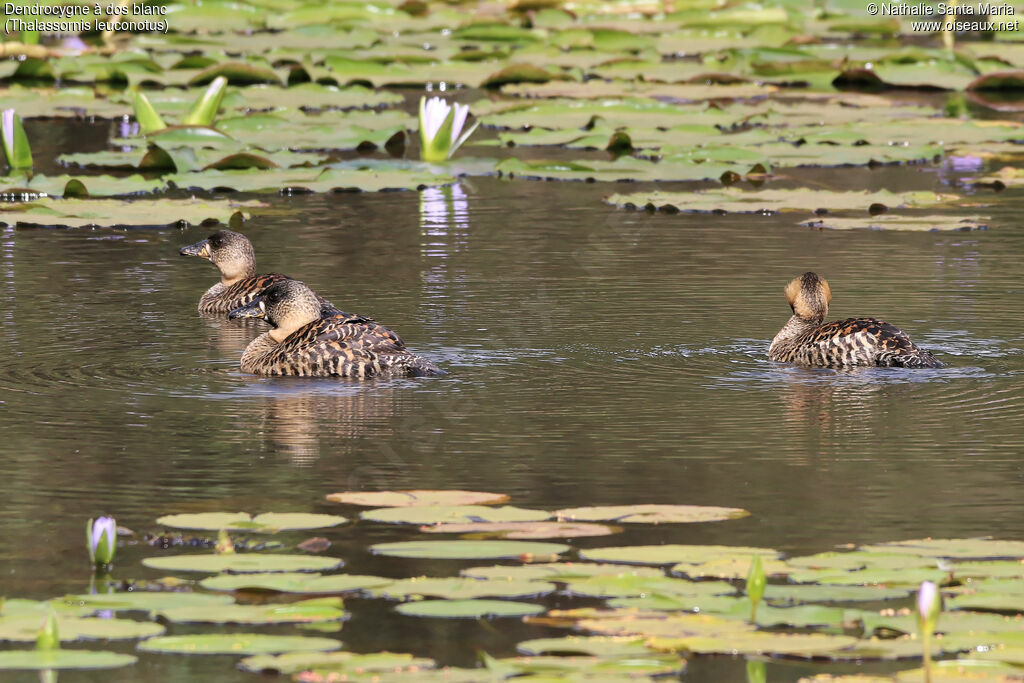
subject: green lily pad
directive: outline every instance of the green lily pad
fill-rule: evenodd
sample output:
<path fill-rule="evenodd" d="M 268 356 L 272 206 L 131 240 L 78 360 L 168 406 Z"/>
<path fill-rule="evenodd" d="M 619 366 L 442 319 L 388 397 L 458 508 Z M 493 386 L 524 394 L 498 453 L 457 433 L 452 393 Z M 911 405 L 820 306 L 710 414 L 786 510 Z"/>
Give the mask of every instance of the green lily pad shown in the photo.
<path fill-rule="evenodd" d="M 560 538 L 573 538 L 609 535 L 620 532 L 621 528 L 597 524 L 539 521 L 541 522 L 492 522 L 462 523 L 444 523 L 422 527 L 420 531 L 428 533 L 451 533 L 466 534 L 476 538 L 496 538 L 528 540 L 533 539 Z"/>
<path fill-rule="evenodd" d="M 600 562 L 607 562 L 631 564 L 662 565 L 679 563 L 698 564 L 723 557 L 729 557 L 759 555 L 769 559 L 780 555 L 777 551 L 768 548 L 688 545 L 665 544 L 667 545 L 608 547 L 580 550 L 580 556 L 584 559 Z"/>
<path fill-rule="evenodd" d="M 577 562 L 555 562 L 520 565 L 499 565 L 468 568 L 461 571 L 460 575 L 481 579 L 530 580 L 559 580 L 592 576 L 662 577 L 665 573 L 659 568 L 627 566 L 620 564 L 608 564 Z"/>
<path fill-rule="evenodd" d="M 220 222 L 226 224 L 249 217 L 249 210 L 267 205 L 257 201 L 206 200 L 194 198 L 185 199 L 129 200 L 64 199 L 40 198 L 27 203 L 0 203 L 0 223 L 11 225 L 23 225 L 57 227 L 123 227 L 197 225 Z"/>
<path fill-rule="evenodd" d="M 750 513 L 743 509 L 709 506 L 675 505 L 647 505 L 603 506 L 564 509 L 555 511 L 554 515 L 559 519 L 586 521 L 611 521 L 623 523 L 681 523 L 719 521 L 747 517 Z"/>
<path fill-rule="evenodd" d="M 150 638 L 138 644 L 138 650 L 145 652 L 184 654 L 221 654 L 240 655 L 275 654 L 287 652 L 329 651 L 338 649 L 341 645 L 340 641 L 331 638 L 296 636 L 282 636 L 251 633 L 231 633 L 229 634 L 198 634 Z"/>
<path fill-rule="evenodd" d="M 750 192 L 732 188 L 715 189 L 691 192 L 658 192 L 611 195 L 605 199 L 606 203 L 622 207 L 646 207 L 673 212 L 679 211 L 696 212 L 734 212 L 757 213 L 781 211 L 849 210 L 860 209 L 867 211 L 873 204 L 880 204 L 890 208 L 903 207 L 923 207 L 952 203 L 960 198 L 955 195 L 943 195 L 930 192 L 895 193 L 885 190 L 872 192 L 868 191 L 786 190 L 762 190 Z"/>
<path fill-rule="evenodd" d="M 405 524 L 418 524 L 422 525 L 452 523 L 500 522 L 515 522 L 547 520 L 552 516 L 550 512 L 538 510 L 532 510 L 510 506 L 495 507 L 471 505 L 450 506 L 436 505 L 429 506 L 386 507 L 362 512 L 361 517 L 367 520 L 390 523 Z"/>
<path fill-rule="evenodd" d="M 769 603 L 825 603 L 868 602 L 892 600 L 909 597 L 913 590 L 909 587 L 861 586 L 824 586 L 800 584 L 770 584 L 765 588 L 764 600 Z"/>
<path fill-rule="evenodd" d="M 72 669 L 104 669 L 124 667 L 135 663 L 138 659 L 131 655 L 102 651 L 76 650 L 14 650 L 0 651 L 0 670 L 49 670 Z"/>
<path fill-rule="evenodd" d="M 751 561 L 749 555 L 739 557 L 720 557 L 696 564 L 682 563 L 673 566 L 670 571 L 673 574 L 683 575 L 694 578 L 746 579 L 749 573 Z M 787 561 L 772 559 L 762 559 L 762 568 L 767 576 L 784 576 L 794 571 Z"/>
<path fill-rule="evenodd" d="M 519 617 L 541 613 L 545 610 L 542 605 L 512 601 L 467 599 L 465 600 L 430 600 L 402 603 L 395 608 L 399 613 L 410 616 L 441 618 L 471 618 L 476 619 L 506 617 Z"/>
<path fill-rule="evenodd" d="M 663 576 L 657 577 L 631 576 L 592 576 L 588 577 L 563 579 L 569 594 L 594 597 L 625 597 L 651 595 L 700 597 L 715 595 L 728 595 L 736 593 L 736 588 L 731 584 L 721 581 L 706 581 L 696 582 Z"/>
<path fill-rule="evenodd" d="M 305 623 L 343 620 L 347 615 L 340 607 L 341 603 L 340 598 L 326 604 L 321 600 L 282 604 L 179 607 L 162 610 L 159 616 L 173 623 L 186 623 L 195 622 L 225 624 L 276 624 Z"/>
<path fill-rule="evenodd" d="M 828 658 L 830 653 L 843 651 L 857 645 L 857 639 L 849 636 L 822 634 L 797 634 L 758 632 L 743 632 L 732 634 L 727 638 L 700 636 L 676 639 L 656 638 L 651 639 L 650 644 L 654 649 L 673 650 L 681 650 L 701 654 L 761 655 L 803 658 Z"/>
<path fill-rule="evenodd" d="M 206 171 L 199 173 L 183 173 L 165 176 L 166 180 L 183 189 L 218 190 L 222 189 L 246 192 L 323 192 L 413 190 L 455 182 L 452 176 L 434 173 L 430 171 L 399 168 L 383 169 L 375 167 L 369 163 L 359 162 L 325 168 L 233 171 Z"/>
<path fill-rule="evenodd" d="M 279 655 L 258 655 L 242 659 L 238 665 L 243 671 L 289 674 L 312 670 L 325 674 L 331 672 L 358 675 L 377 673 L 393 673 L 406 671 L 416 673 L 423 669 L 431 669 L 436 665 L 433 660 L 414 656 L 409 654 L 385 652 L 361 654 L 349 652 L 315 653 L 292 652 Z"/>
<path fill-rule="evenodd" d="M 820 570 L 856 570 L 868 568 L 887 569 L 936 568 L 937 562 L 935 558 L 926 558 L 903 554 L 898 554 L 883 552 L 870 552 L 862 550 L 857 550 L 850 552 L 825 552 L 807 556 L 796 557 L 787 559 L 787 563 L 797 569 Z"/>
<path fill-rule="evenodd" d="M 116 177 L 107 175 L 93 176 L 47 176 L 43 174 L 34 174 L 31 179 L 21 176 L 0 178 L 0 194 L 19 194 L 25 192 L 60 197 L 102 197 L 148 193 L 166 189 L 166 182 L 161 179 L 148 179 L 138 175 L 123 177 Z"/>
<path fill-rule="evenodd" d="M 63 604 L 93 610 L 157 612 L 166 609 L 179 607 L 216 606 L 231 605 L 235 600 L 229 596 L 175 591 L 133 591 L 129 592 L 69 595 L 62 599 Z"/>
<path fill-rule="evenodd" d="M 919 232 L 980 230 L 988 228 L 988 217 L 964 217 L 953 215 L 933 215 L 929 216 L 884 214 L 886 215 L 849 218 L 831 216 L 804 221 L 800 225 L 813 228 L 842 230 L 863 229 L 909 231 Z"/>
<path fill-rule="evenodd" d="M 329 594 L 359 591 L 392 583 L 394 579 L 374 576 L 341 574 L 329 575 L 302 573 L 276 573 L 272 574 L 225 574 L 207 578 L 199 583 L 206 590 L 239 591 L 270 591 L 292 593 L 322 593 Z"/>
<path fill-rule="evenodd" d="M 529 655 L 557 654 L 562 655 L 586 655 L 598 657 L 641 657 L 652 653 L 643 640 L 630 637 L 591 636 L 568 636 L 559 638 L 544 638 L 522 641 L 516 645 L 517 651 Z"/>
<path fill-rule="evenodd" d="M 144 638 L 164 633 L 164 627 L 156 623 L 123 619 L 110 619 L 57 615 L 58 632 L 62 642 L 82 640 L 107 639 L 106 640 Z M 39 616 L 20 616 L 0 617 L 0 641 L 34 642 L 39 634 L 40 622 Z"/>
<path fill-rule="evenodd" d="M 506 158 L 496 164 L 495 169 L 501 174 L 513 178 L 532 180 L 558 180 L 596 182 L 617 182 L 648 181 L 653 182 L 717 180 L 730 175 L 745 176 L 755 171 L 755 166 L 746 162 L 703 163 L 694 161 L 667 161 L 659 163 L 631 157 L 623 157 L 614 161 L 596 160 L 563 161 L 547 160 L 534 160 L 528 161 L 512 158 Z"/>
<path fill-rule="evenodd" d="M 325 497 L 332 502 L 371 507 L 444 506 L 496 504 L 508 501 L 509 497 L 504 494 L 457 490 L 410 490 L 406 491 L 386 491 L 372 492 L 352 491 L 329 494 Z"/>
<path fill-rule="evenodd" d="M 383 543 L 371 546 L 370 550 L 376 554 L 394 557 L 429 559 L 518 559 L 526 557 L 545 557 L 560 554 L 569 550 L 569 546 L 554 543 L 496 540 L 456 540 L 452 541 L 418 541 Z"/>
<path fill-rule="evenodd" d="M 489 580 L 471 578 L 451 577 L 443 578 L 420 577 L 398 580 L 386 585 L 368 590 L 374 597 L 403 600 L 417 599 L 423 596 L 457 600 L 473 599 L 483 597 L 533 597 L 553 592 L 557 588 L 554 584 L 542 581 L 493 579 Z"/>
<path fill-rule="evenodd" d="M 243 513 L 211 512 L 201 513 L 167 515 L 157 519 L 157 523 L 165 526 L 184 529 L 217 531 L 223 529 L 230 531 L 247 531 L 267 533 L 282 531 L 315 529 L 335 526 L 349 521 L 344 517 L 335 515 L 302 513 L 263 513 L 255 516 Z"/>
<path fill-rule="evenodd" d="M 219 573 L 227 571 L 238 573 L 282 572 L 311 572 L 335 569 L 343 564 L 342 559 L 299 555 L 256 553 L 236 554 L 197 554 L 144 558 L 143 565 L 157 570 L 170 571 Z"/>
<path fill-rule="evenodd" d="M 1006 541 L 984 538 L 977 539 L 926 539 L 902 541 L 864 546 L 862 550 L 872 552 L 901 553 L 931 557 L 938 557 L 962 559 L 1024 559 L 1024 541 Z"/>

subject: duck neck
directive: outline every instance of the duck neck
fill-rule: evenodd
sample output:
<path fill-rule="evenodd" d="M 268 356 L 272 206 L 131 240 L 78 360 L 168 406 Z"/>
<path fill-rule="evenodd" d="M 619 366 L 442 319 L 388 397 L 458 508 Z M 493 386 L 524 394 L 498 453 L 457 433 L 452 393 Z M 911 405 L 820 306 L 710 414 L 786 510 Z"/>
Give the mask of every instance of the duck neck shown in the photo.
<path fill-rule="evenodd" d="M 221 267 L 221 284 L 228 287 L 245 278 L 250 277 L 256 274 L 255 262 L 250 261 L 246 261 L 239 264 L 234 263 L 227 266 Z"/>
<path fill-rule="evenodd" d="M 271 337 L 271 332 L 267 332 L 260 335 L 249 344 L 243 353 L 241 360 L 241 369 L 246 372 L 259 373 L 259 362 L 263 356 L 274 349 L 280 343 Z"/>
<path fill-rule="evenodd" d="M 777 334 L 774 338 L 771 345 L 770 350 L 787 346 L 795 342 L 798 338 L 821 325 L 824 317 L 806 318 L 794 314 Z"/>

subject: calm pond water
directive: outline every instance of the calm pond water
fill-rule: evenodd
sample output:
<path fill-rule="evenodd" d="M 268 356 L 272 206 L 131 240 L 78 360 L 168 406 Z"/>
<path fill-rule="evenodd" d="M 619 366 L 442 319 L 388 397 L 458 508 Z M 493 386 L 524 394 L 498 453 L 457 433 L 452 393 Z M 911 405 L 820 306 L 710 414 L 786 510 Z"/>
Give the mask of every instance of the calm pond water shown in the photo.
<path fill-rule="evenodd" d="M 0 231 L 0 490 L 5 512 L 0 541 L 0 595 L 41 598 L 86 590 L 90 573 L 82 544 L 85 519 L 106 512 L 137 531 L 154 531 L 160 514 L 215 510 L 352 512 L 324 501 L 324 494 L 354 488 L 467 488 L 508 492 L 514 504 L 552 509 L 576 505 L 654 502 L 739 506 L 753 512 L 749 518 L 721 523 L 631 528 L 618 537 L 574 540 L 574 547 L 665 542 L 764 545 L 792 553 L 817 552 L 837 545 L 930 536 L 1023 538 L 1024 488 L 1024 287 L 1019 279 L 1024 237 L 1019 227 L 1020 193 L 979 191 L 993 228 L 978 232 L 928 233 L 810 231 L 797 225 L 802 215 L 671 215 L 613 210 L 600 197 L 629 186 L 472 178 L 444 191 L 271 197 L 272 209 L 243 228 L 255 245 L 259 268 L 298 276 L 342 308 L 375 317 L 450 372 L 448 377 L 366 382 L 250 378 L 236 369 L 241 352 L 263 323 L 201 318 L 194 307 L 217 273 L 210 263 L 178 256 L 178 247 L 201 239 L 211 230 L 14 230 Z M 766 360 L 767 343 L 790 314 L 781 289 L 794 276 L 810 268 L 829 279 L 834 295 L 832 318 L 874 314 L 901 326 L 948 365 L 940 371 L 868 370 L 845 373 L 789 367 Z M 477 649 L 508 656 L 525 636 L 565 633 L 505 620 L 486 625 L 398 616 L 385 603 L 355 600 L 341 636 L 349 649 L 407 651 L 470 667 Z M 449 575 L 476 562 L 424 562 L 372 557 L 370 543 L 417 538 L 416 530 L 364 523 L 325 533 L 352 573 Z M 255 680 L 233 669 L 233 657 L 142 656 L 136 667 L 98 674 L 64 673 L 61 681 Z M 957 176 L 948 166 L 808 172 L 776 183 L 845 189 L 943 189 Z M 742 675 L 741 659 L 692 663 L 684 681 L 734 680 Z M 138 561 L 159 551 L 143 546 L 122 548 L 115 578 L 155 578 Z M 770 680 L 795 680 L 806 667 L 772 664 Z"/>

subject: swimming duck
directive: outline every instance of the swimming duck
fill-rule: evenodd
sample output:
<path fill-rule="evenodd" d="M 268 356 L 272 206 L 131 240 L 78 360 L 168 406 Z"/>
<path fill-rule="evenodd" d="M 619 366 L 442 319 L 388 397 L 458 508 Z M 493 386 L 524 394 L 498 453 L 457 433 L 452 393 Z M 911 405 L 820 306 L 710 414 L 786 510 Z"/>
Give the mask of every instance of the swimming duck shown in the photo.
<path fill-rule="evenodd" d="M 896 366 L 912 368 L 934 368 L 943 366 L 930 352 L 918 348 L 902 330 L 884 321 L 872 318 L 853 318 L 827 323 L 823 323 L 831 298 L 831 290 L 826 280 L 810 271 L 790 281 L 785 292 L 794 314 L 772 341 L 769 351 L 769 358 L 776 361 L 791 362 L 807 366 L 836 368 L 858 366 Z"/>
<path fill-rule="evenodd" d="M 366 318 L 338 312 L 324 316 L 317 295 L 304 284 L 295 280 L 286 279 L 273 284 L 249 303 L 230 312 L 230 319 L 252 317 L 265 319 L 274 328 L 259 336 L 248 345 L 241 358 L 241 369 L 246 372 L 265 375 L 333 376 L 358 378 L 412 376 L 444 374 L 437 366 L 409 351 L 402 340 L 392 331 Z"/>
<path fill-rule="evenodd" d="M 229 230 L 221 230 L 194 244 L 181 248 L 179 254 L 187 256 L 196 256 L 208 259 L 220 270 L 221 280 L 206 291 L 200 299 L 198 310 L 202 313 L 227 313 L 250 302 L 270 285 L 290 278 L 279 273 L 256 274 L 254 250 L 250 241 L 240 233 Z M 340 311 L 322 297 L 318 297 L 325 315 Z"/>

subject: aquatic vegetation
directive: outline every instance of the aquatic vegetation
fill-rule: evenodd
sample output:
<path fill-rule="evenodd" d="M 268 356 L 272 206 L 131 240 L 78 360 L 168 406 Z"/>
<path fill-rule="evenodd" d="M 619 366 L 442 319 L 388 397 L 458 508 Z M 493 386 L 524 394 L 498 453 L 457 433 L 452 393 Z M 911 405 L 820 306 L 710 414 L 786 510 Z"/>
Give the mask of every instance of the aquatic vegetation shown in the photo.
<path fill-rule="evenodd" d="M 35 641 L 37 650 L 45 651 L 59 649 L 60 645 L 60 639 L 56 613 L 52 608 L 48 612 L 42 626 L 39 631 Z"/>
<path fill-rule="evenodd" d="M 920 586 L 915 603 L 916 609 L 915 615 L 922 647 L 926 683 L 930 683 L 932 679 L 932 665 L 930 644 L 940 615 L 942 611 L 942 596 L 937 585 L 930 581 L 923 581 Z"/>
<path fill-rule="evenodd" d="M 469 112 L 469 106 L 456 103 L 450 104 L 440 97 L 421 97 L 419 104 L 419 129 L 421 145 L 421 158 L 425 161 L 435 163 L 445 161 L 466 141 L 479 125 L 479 120 L 463 132 Z"/>
<path fill-rule="evenodd" d="M 218 530 L 275 533 L 279 531 L 304 530 L 330 527 L 346 523 L 347 518 L 337 515 L 302 513 L 266 513 L 255 515 L 244 513 L 210 512 L 172 515 L 163 516 L 157 519 L 157 523 L 170 527 L 195 530 Z"/>
<path fill-rule="evenodd" d="M 90 561 L 94 566 L 101 570 L 107 568 L 112 564 L 117 549 L 117 529 L 116 522 L 113 517 L 103 516 L 98 518 L 89 520 L 87 526 L 87 544 Z"/>
<path fill-rule="evenodd" d="M 747 577 L 745 590 L 751 604 L 751 614 L 750 619 L 752 623 L 756 621 L 757 609 L 764 595 L 767 581 L 766 575 L 759 555 L 754 555 L 751 560 L 749 573 Z"/>
<path fill-rule="evenodd" d="M 9 167 L 16 170 L 33 168 L 33 160 L 28 140 L 21 119 L 16 113 L 14 109 L 3 109 L 0 113 L 0 136 L 2 140 L 5 158 Z"/>

